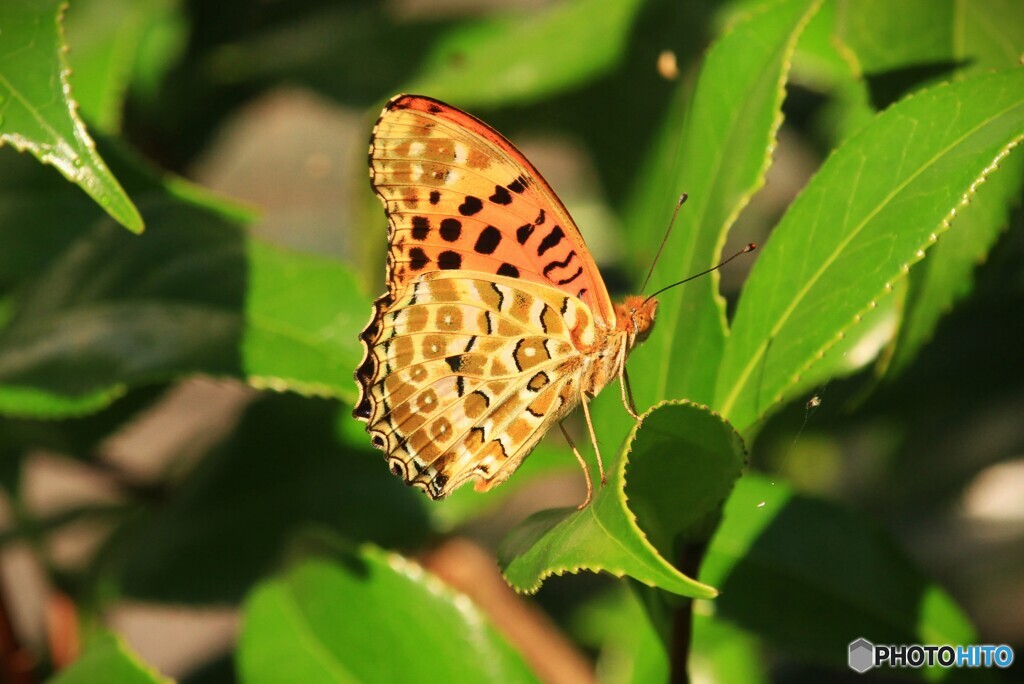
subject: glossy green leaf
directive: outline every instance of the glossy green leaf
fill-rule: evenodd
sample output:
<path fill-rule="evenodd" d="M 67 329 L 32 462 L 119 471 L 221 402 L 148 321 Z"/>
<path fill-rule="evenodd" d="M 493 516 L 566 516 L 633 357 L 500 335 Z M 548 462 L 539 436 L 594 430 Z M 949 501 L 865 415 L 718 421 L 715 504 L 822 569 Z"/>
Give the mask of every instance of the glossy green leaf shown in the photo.
<path fill-rule="evenodd" d="M 943 235 L 925 260 L 911 270 L 907 303 L 898 337 L 894 342 L 887 373 L 897 374 L 906 368 L 922 346 L 929 340 L 940 318 L 971 290 L 973 269 L 983 260 L 1008 220 L 1009 212 L 1019 201 L 1024 174 L 1024 155 L 1013 153 L 1000 162 L 1000 170 L 987 178 L 969 204 L 958 211 L 952 230 Z M 979 73 L 996 68 L 1014 66 L 1024 52 L 1024 4 L 1004 0 L 971 5 L 969 11 L 958 12 L 956 28 L 959 37 L 953 54 L 964 66 L 957 74 Z"/>
<path fill-rule="evenodd" d="M 335 562 L 326 558 L 309 558 L 284 575 L 260 585 L 246 601 L 237 664 L 240 681 L 246 684 L 274 683 L 285 681 L 336 683 L 348 682 L 461 681 L 520 682 L 537 681 L 516 652 L 501 638 L 467 597 L 455 593 L 412 561 L 366 545 L 356 553 L 340 555 Z"/>
<path fill-rule="evenodd" d="M 860 635 L 876 643 L 972 643 L 975 635 L 969 621 L 945 591 L 922 576 L 889 539 L 860 517 L 825 502 L 796 495 L 783 483 L 749 473 L 741 480 L 725 507 L 724 519 L 709 548 L 700 575 L 703 580 L 721 587 L 722 594 L 714 603 L 715 619 L 732 623 L 802 659 L 846 668 L 847 644 Z"/>
<path fill-rule="evenodd" d="M 714 588 L 685 576 L 673 564 L 678 540 L 703 536 L 742 469 L 745 451 L 741 442 L 731 427 L 708 409 L 689 403 L 665 403 L 649 411 L 636 426 L 629 444 L 608 474 L 608 484 L 596 491 L 592 503 L 584 510 L 558 509 L 543 511 L 530 517 L 504 540 L 498 556 L 508 582 L 519 591 L 535 592 L 547 576 L 585 570 L 629 577 L 679 595 L 709 598 L 717 594 Z"/>
<path fill-rule="evenodd" d="M 347 444 L 336 436 L 339 415 L 350 418 L 350 406 L 286 394 L 266 396 L 248 408 L 235 432 L 193 471 L 183 485 L 169 495 L 167 504 L 147 516 L 141 516 L 117 543 L 117 567 L 110 567 L 123 594 L 151 600 L 207 604 L 236 602 L 262 577 L 275 569 L 292 538 L 310 526 L 322 527 L 351 540 L 405 548 L 420 545 L 429 532 L 425 496 L 407 488 L 389 472 L 378 451 L 364 438 L 356 445 Z"/>
<path fill-rule="evenodd" d="M 635 232 L 629 240 L 649 249 L 648 265 L 664 231 L 673 199 L 682 191 L 689 193 L 647 292 L 674 282 L 714 265 L 719 259 L 727 231 L 750 198 L 762 186 L 781 117 L 781 107 L 790 59 L 800 32 L 820 3 L 809 0 L 791 0 L 768 4 L 734 24 L 707 53 L 686 120 L 672 119 L 667 123 L 657 157 L 648 168 L 650 182 L 628 223 Z M 661 294 L 655 331 L 631 359 L 630 368 L 638 403 L 642 408 L 664 398 L 680 397 L 707 403 L 713 395 L 715 374 L 726 336 L 724 304 L 718 293 L 718 278 L 715 274 Z"/>
<path fill-rule="evenodd" d="M 20 151 L 29 151 L 40 161 L 54 166 L 69 180 L 80 187 L 117 221 L 133 232 L 142 232 L 143 222 L 136 208 L 97 152 L 94 144 L 76 110 L 76 104 L 71 95 L 70 70 L 64 59 L 64 44 L 60 23 L 64 3 L 57 0 L 11 0 L 0 4 L 0 24 L 3 28 L 3 40 L 0 44 L 0 143 L 9 143 Z"/>
<path fill-rule="evenodd" d="M 761 252 L 741 297 L 719 374 L 714 406 L 742 431 L 777 403 L 806 389 L 801 376 L 864 315 L 895 280 L 903 277 L 975 192 L 980 181 L 998 170 L 997 163 L 1024 134 L 1024 70 L 1011 70 L 930 89 L 891 107 L 834 153 L 789 210 Z"/>
<path fill-rule="evenodd" d="M 108 684 L 168 684 L 171 680 L 161 675 L 140 660 L 124 643 L 119 637 L 112 633 L 103 631 L 94 635 L 86 646 L 81 656 L 68 667 L 49 680 L 49 684 L 94 684 L 99 681 Z"/>
<path fill-rule="evenodd" d="M 425 93 L 457 103 L 462 107 L 532 101 L 594 78 L 610 70 L 623 56 L 634 18 L 641 4 L 638 0 L 569 0 L 555 4 L 541 12 L 482 20 L 454 30 L 435 44 L 419 75 L 404 90 Z M 556 59 L 552 59 L 552 46 L 558 46 Z"/>

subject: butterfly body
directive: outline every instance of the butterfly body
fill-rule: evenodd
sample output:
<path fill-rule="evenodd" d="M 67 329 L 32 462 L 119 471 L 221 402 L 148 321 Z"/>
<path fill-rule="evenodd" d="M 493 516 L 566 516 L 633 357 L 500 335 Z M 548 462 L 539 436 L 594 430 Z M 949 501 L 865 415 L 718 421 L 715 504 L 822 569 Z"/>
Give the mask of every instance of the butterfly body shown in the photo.
<path fill-rule="evenodd" d="M 391 471 L 434 498 L 442 498 L 471 478 L 482 491 L 508 479 L 546 432 L 614 379 L 623 376 L 627 355 L 651 330 L 658 302 L 635 297 L 613 307 L 604 284 L 571 217 L 534 167 L 501 135 L 472 116 L 429 98 L 408 95 L 395 98 L 385 108 L 370 140 L 370 176 L 389 218 L 388 292 L 376 300 L 370 322 L 361 335 L 366 354 L 355 375 L 361 394 L 353 415 L 366 422 L 373 445 L 384 451 Z"/>

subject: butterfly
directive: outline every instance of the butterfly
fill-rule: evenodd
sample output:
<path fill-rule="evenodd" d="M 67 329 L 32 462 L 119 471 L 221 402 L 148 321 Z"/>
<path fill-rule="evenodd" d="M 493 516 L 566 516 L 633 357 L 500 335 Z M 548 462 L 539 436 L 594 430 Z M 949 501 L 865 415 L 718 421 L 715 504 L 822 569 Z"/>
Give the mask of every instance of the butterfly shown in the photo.
<path fill-rule="evenodd" d="M 352 415 L 365 422 L 372 444 L 383 451 L 392 472 L 439 500 L 472 478 L 481 492 L 507 480 L 546 433 L 581 404 L 604 483 L 604 471 L 587 402 L 617 377 L 627 411 L 636 418 L 625 373 L 627 355 L 651 333 L 658 300 L 634 295 L 613 306 L 605 284 L 576 224 L 542 175 L 504 136 L 470 114 L 426 96 L 398 95 L 389 101 L 372 131 L 369 149 L 370 183 L 385 208 L 388 221 L 387 292 L 375 300 L 370 321 L 360 336 L 365 352 L 355 375 L 360 393 Z M 586 476 L 588 505 L 593 490 L 586 460 L 561 428 Z"/>

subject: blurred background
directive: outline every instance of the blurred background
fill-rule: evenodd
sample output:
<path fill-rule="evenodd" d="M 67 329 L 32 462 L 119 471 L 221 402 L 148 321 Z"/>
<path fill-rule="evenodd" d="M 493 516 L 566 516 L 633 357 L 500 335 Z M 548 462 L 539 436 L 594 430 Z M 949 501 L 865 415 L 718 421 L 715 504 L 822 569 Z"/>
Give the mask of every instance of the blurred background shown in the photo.
<path fill-rule="evenodd" d="M 616 297 L 646 270 L 652 255 L 629 248 L 623 218 L 636 200 L 665 112 L 678 107 L 708 45 L 745 2 L 615 2 L 603 10 L 588 2 L 239 0 L 72 0 L 65 16 L 75 98 L 103 153 L 119 146 L 136 150 L 157 170 L 177 174 L 257 212 L 249 229 L 267 242 L 350 266 L 366 303 L 382 291 L 386 220 L 368 185 L 365 153 L 370 129 L 385 100 L 399 92 L 426 93 L 474 113 L 513 140 L 543 173 L 575 217 Z M 555 577 L 530 601 L 510 595 L 491 559 L 496 544 L 514 524 L 538 509 L 578 503 L 583 481 L 560 443 L 544 444 L 525 466 L 519 484 L 492 498 L 465 493 L 438 506 L 400 487 L 339 401 L 264 391 L 221 377 L 199 377 L 134 387 L 99 413 L 60 421 L 0 417 L 4 493 L 0 500 L 0 576 L 8 617 L 19 642 L 44 661 L 60 662 L 55 641 L 72 596 L 78 611 L 92 607 L 159 671 L 187 682 L 232 681 L 231 653 L 239 626 L 239 603 L 252 584 L 278 567 L 295 532 L 311 524 L 407 551 L 454 585 L 472 594 L 521 649 L 540 649 L 555 681 L 587 680 L 604 647 L 586 617 L 616 583 L 606 576 Z M 1018 208 L 931 341 L 900 375 L 881 379 L 874 362 L 852 377 L 823 384 L 813 393 L 821 405 L 795 402 L 769 419 L 752 448 L 750 467 L 863 513 L 963 607 L 977 627 L 980 643 L 1009 643 L 1024 652 L 1024 234 Z M 730 233 L 730 245 L 762 240 L 835 142 L 842 109 L 798 60 L 768 181 Z M 7 302 L 59 257 L 80 226 L 39 226 L 32 254 L 0 256 L 0 284 Z M 936 62 L 896 73 L 867 74 L 874 106 L 880 109 L 921 84 L 947 77 L 954 65 Z M 0 149 L 0 177 L 23 179 L 40 174 L 31 158 Z M 819 672 L 781 654 L 768 665 L 780 681 L 813 681 Z M 28 229 L 11 192 L 0 194 L 0 236 Z M 739 260 L 722 275 L 723 294 L 732 302 L 752 261 Z M 663 197 L 666 226 L 676 197 Z M 89 201 L 77 196 L 66 200 L 72 212 Z"/>

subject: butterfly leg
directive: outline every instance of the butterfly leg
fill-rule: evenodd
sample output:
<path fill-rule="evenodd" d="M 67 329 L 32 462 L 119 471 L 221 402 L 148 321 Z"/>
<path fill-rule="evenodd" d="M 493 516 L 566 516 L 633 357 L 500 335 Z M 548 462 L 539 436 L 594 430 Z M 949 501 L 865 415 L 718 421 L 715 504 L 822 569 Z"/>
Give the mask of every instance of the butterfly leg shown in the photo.
<path fill-rule="evenodd" d="M 636 411 L 635 404 L 626 370 L 625 358 L 619 367 L 619 374 L 620 388 L 622 397 L 622 401 L 627 411 L 635 420 L 639 420 L 640 417 Z"/>
<path fill-rule="evenodd" d="M 584 471 L 587 488 L 587 493 L 584 502 L 578 506 L 579 511 L 586 508 L 592 500 L 593 490 L 589 467 L 561 422 L 559 424 L 562 433 Z"/>
<path fill-rule="evenodd" d="M 583 392 L 581 400 L 585 418 L 594 450 L 599 469 L 600 481 L 603 487 L 606 483 L 606 477 L 593 423 L 591 418 L 587 396 Z"/>

